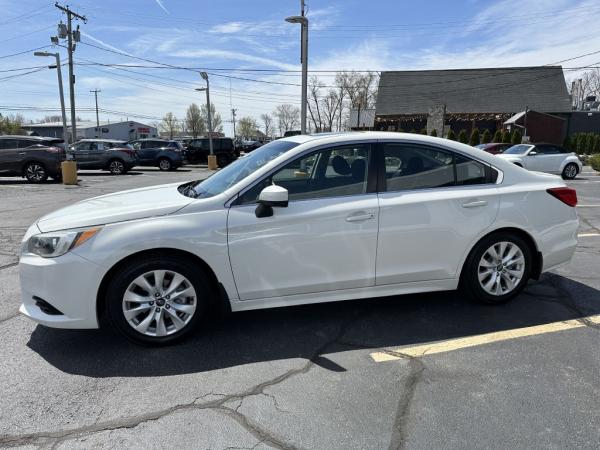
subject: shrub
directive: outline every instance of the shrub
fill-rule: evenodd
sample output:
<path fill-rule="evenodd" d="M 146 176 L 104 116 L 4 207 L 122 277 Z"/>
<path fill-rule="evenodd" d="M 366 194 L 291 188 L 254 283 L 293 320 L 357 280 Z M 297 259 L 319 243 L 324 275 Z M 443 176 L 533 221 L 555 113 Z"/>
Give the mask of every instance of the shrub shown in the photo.
<path fill-rule="evenodd" d="M 478 129 L 477 128 L 473 128 L 469 140 L 469 145 L 474 146 L 479 145 L 480 143 L 480 134 Z"/>
<path fill-rule="evenodd" d="M 450 129 L 447 135 L 447 139 L 451 140 L 456 141 L 456 136 L 455 132 L 451 129 Z"/>
<path fill-rule="evenodd" d="M 518 129 L 517 131 L 516 129 L 515 129 L 512 134 L 511 139 L 511 143 L 514 145 L 521 144 L 522 142 L 522 136 Z"/>
<path fill-rule="evenodd" d="M 437 137 L 437 132 L 435 128 L 433 130 L 432 128 L 432 132 L 431 130 L 430 136 L 435 137 Z"/>
<path fill-rule="evenodd" d="M 495 133 L 493 137 L 492 142 L 497 143 L 501 143 L 502 141 L 502 130 L 498 129 Z"/>
<path fill-rule="evenodd" d="M 595 154 L 588 159 L 588 164 L 596 171 L 600 172 L 600 154 Z"/>
<path fill-rule="evenodd" d="M 468 138 L 467 131 L 464 129 L 462 129 L 459 133 L 458 137 L 458 141 L 462 143 L 467 144 L 468 142 Z"/>
<path fill-rule="evenodd" d="M 482 135 L 481 139 L 481 143 L 484 144 L 490 143 L 492 137 L 490 131 L 487 129 L 485 129 Z"/>
<path fill-rule="evenodd" d="M 503 132 L 502 130 L 502 143 L 511 143 L 512 141 L 512 137 L 509 131 L 508 130 L 504 130 Z"/>
<path fill-rule="evenodd" d="M 428 134 L 426 128 L 422 128 L 420 132 L 421 135 L 426 135 Z"/>

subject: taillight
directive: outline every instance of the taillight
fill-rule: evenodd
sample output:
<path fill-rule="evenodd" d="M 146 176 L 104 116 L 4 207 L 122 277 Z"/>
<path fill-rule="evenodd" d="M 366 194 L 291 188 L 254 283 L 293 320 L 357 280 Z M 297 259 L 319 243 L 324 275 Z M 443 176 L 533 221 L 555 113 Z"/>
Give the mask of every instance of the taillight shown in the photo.
<path fill-rule="evenodd" d="M 46 147 L 45 150 L 46 152 L 53 153 L 63 153 L 65 152 L 64 149 L 63 149 L 59 147 Z"/>
<path fill-rule="evenodd" d="M 575 207 L 577 204 L 577 197 L 576 190 L 568 187 L 560 187 L 558 188 L 553 188 L 547 189 L 547 192 L 554 197 L 571 207 Z"/>

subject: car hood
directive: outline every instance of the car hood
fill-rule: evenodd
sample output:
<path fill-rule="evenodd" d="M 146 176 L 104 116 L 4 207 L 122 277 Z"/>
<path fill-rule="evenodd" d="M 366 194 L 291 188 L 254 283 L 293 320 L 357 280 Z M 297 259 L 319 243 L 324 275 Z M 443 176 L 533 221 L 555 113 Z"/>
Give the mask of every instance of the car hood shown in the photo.
<path fill-rule="evenodd" d="M 99 225 L 124 221 L 171 214 L 190 204 L 194 200 L 183 195 L 176 189 L 181 183 L 170 184 L 129 190 L 101 196 L 81 201 L 70 206 L 60 209 L 41 218 L 37 224 L 41 231 L 45 232 Z"/>

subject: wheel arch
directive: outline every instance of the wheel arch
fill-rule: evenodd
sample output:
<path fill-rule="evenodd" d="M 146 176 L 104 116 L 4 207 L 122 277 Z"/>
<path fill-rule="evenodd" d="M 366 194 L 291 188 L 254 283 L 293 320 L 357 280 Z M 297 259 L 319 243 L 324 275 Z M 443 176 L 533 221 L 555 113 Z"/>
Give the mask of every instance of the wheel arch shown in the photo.
<path fill-rule="evenodd" d="M 106 311 L 106 297 L 108 286 L 113 274 L 117 273 L 120 269 L 134 259 L 168 255 L 177 257 L 191 261 L 196 265 L 201 268 L 208 278 L 217 300 L 217 305 L 209 305 L 227 311 L 231 310 L 228 294 L 223 286 L 219 281 L 214 271 L 203 259 L 192 253 L 184 250 L 173 248 L 155 248 L 141 251 L 128 255 L 117 262 L 105 273 L 100 283 L 96 297 L 96 315 L 99 325 Z"/>
<path fill-rule="evenodd" d="M 47 165 L 47 164 L 42 161 L 41 160 L 34 157 L 29 157 L 23 161 L 21 167 L 20 172 L 22 176 L 25 176 L 25 171 L 27 166 L 31 163 L 36 163 L 41 165 L 46 171 L 48 170 Z"/>
<path fill-rule="evenodd" d="M 122 157 L 118 156 L 110 156 L 104 168 L 108 170 L 110 168 L 110 164 L 114 161 L 119 161 L 125 166 L 127 165 L 125 161 Z"/>
<path fill-rule="evenodd" d="M 532 252 L 533 261 L 533 265 L 530 277 L 534 279 L 538 280 L 542 272 L 543 262 L 543 255 L 539 250 L 536 242 L 532 235 L 526 231 L 520 228 L 507 226 L 495 229 L 478 238 L 471 246 L 464 259 L 462 262 L 459 280 L 462 279 L 465 266 L 475 248 L 480 241 L 494 234 L 498 233 L 507 232 L 518 236 L 528 243 Z"/>

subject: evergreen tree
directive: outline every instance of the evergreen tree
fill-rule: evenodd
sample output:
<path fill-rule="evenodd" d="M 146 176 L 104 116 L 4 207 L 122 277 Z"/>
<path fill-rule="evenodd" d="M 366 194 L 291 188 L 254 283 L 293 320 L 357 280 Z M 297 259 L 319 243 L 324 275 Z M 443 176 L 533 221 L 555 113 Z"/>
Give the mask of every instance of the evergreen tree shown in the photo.
<path fill-rule="evenodd" d="M 522 136 L 519 130 L 515 129 L 512 134 L 511 139 L 511 143 L 514 145 L 521 144 L 522 142 Z"/>
<path fill-rule="evenodd" d="M 502 132 L 502 143 L 511 143 L 512 141 L 512 137 L 509 131 L 505 130 L 503 131 Z"/>
<path fill-rule="evenodd" d="M 492 138 L 490 131 L 487 129 L 485 129 L 482 135 L 481 142 L 482 144 L 486 144 L 491 142 L 491 138 Z"/>
<path fill-rule="evenodd" d="M 420 134 L 425 135 L 427 135 L 427 131 L 426 128 L 422 128 L 420 132 Z"/>
<path fill-rule="evenodd" d="M 458 137 L 458 141 L 462 143 L 467 144 L 468 142 L 468 138 L 467 131 L 464 129 L 462 129 L 459 133 Z"/>
<path fill-rule="evenodd" d="M 447 135 L 447 139 L 451 140 L 456 141 L 456 136 L 455 132 L 451 129 L 450 129 Z"/>
<path fill-rule="evenodd" d="M 495 133 L 493 137 L 492 142 L 497 143 L 501 143 L 502 141 L 502 130 L 498 129 Z"/>
<path fill-rule="evenodd" d="M 469 145 L 474 146 L 479 145 L 480 143 L 480 134 L 478 128 L 473 128 L 469 139 Z"/>
<path fill-rule="evenodd" d="M 435 128 L 433 130 L 432 128 L 432 132 L 431 130 L 430 136 L 435 137 L 437 137 L 437 132 Z"/>

